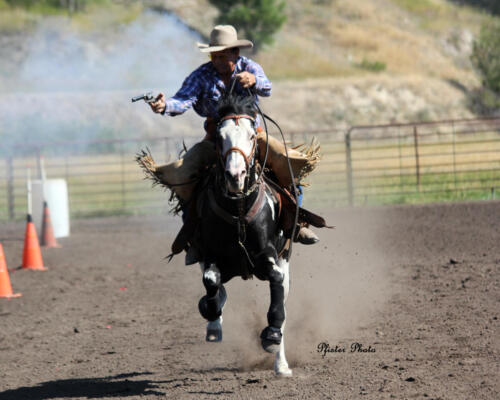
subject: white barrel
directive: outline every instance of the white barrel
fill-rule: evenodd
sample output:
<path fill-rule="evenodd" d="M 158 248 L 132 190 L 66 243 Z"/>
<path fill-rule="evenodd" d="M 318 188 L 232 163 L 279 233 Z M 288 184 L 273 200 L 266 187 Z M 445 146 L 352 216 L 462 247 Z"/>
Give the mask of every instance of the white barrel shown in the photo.
<path fill-rule="evenodd" d="M 43 215 L 43 201 L 47 201 L 50 214 L 51 223 L 53 228 L 54 236 L 57 238 L 70 236 L 70 223 L 67 185 L 65 179 L 45 179 L 42 184 L 42 180 L 36 180 L 32 181 L 32 199 L 33 221 L 40 236 L 41 234 Z"/>

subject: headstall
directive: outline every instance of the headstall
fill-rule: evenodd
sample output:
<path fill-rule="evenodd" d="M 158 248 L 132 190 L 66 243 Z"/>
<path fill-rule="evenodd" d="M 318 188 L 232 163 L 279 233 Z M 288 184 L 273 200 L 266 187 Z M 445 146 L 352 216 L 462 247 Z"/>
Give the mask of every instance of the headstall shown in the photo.
<path fill-rule="evenodd" d="M 256 135 L 253 139 L 252 149 L 247 157 L 243 150 L 238 147 L 230 147 L 222 156 L 220 146 L 217 144 L 217 151 L 220 155 L 223 166 L 225 165 L 228 155 L 232 152 L 236 152 L 240 153 L 245 161 L 247 171 L 250 167 L 251 157 L 253 157 L 255 151 L 256 145 Z M 228 115 L 222 118 L 221 119 L 218 124 L 218 128 L 225 120 L 234 120 L 237 127 L 239 124 L 239 120 L 243 118 L 248 119 L 255 123 L 255 118 L 249 115 L 244 114 L 240 115 Z"/>

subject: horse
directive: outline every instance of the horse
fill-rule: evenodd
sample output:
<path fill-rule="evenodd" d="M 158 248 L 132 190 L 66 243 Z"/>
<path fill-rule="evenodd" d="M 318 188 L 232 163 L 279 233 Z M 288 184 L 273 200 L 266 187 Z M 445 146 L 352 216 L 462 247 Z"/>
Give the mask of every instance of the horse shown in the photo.
<path fill-rule="evenodd" d="M 207 321 L 206 340 L 210 342 L 222 341 L 222 315 L 227 296 L 224 285 L 235 277 L 250 278 L 254 276 L 260 280 L 269 282 L 270 302 L 267 318 L 268 325 L 263 329 L 260 337 L 263 350 L 275 354 L 274 369 L 277 376 L 291 376 L 292 372 L 286 360 L 284 334 L 286 315 L 285 306 L 289 290 L 289 254 L 285 249 L 287 238 L 280 226 L 281 204 L 279 195 L 274 188 L 263 179 L 262 169 L 258 163 L 258 154 L 255 105 L 253 97 L 238 97 L 229 95 L 222 99 L 218 108 L 219 117 L 216 134 L 217 161 L 197 199 L 197 212 L 200 217 L 196 237 L 202 257 L 201 266 L 203 284 L 207 292 L 199 301 L 199 312 Z"/>

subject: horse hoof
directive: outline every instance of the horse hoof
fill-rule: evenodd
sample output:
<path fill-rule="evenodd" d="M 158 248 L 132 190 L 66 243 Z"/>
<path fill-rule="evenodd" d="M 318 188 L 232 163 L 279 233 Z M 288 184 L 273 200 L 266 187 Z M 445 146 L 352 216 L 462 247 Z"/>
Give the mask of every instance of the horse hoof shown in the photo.
<path fill-rule="evenodd" d="M 206 339 L 207 342 L 218 342 L 222 341 L 222 330 L 221 321 L 218 320 L 209 322 L 207 326 Z"/>
<path fill-rule="evenodd" d="M 285 367 L 277 368 L 275 371 L 275 375 L 278 377 L 284 377 L 282 378 L 291 377 L 292 375 L 292 370 L 287 366 Z"/>
<path fill-rule="evenodd" d="M 263 348 L 266 352 L 272 353 L 276 353 L 279 351 L 281 342 L 282 334 L 280 329 L 269 326 L 262 331 L 260 336 L 261 340 L 261 344 Z"/>

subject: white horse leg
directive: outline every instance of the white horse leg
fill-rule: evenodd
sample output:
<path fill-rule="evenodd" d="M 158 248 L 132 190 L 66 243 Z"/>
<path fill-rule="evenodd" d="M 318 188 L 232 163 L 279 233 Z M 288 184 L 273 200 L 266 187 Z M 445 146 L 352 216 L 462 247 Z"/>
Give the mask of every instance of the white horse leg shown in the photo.
<path fill-rule="evenodd" d="M 206 341 L 211 342 L 218 342 L 222 340 L 222 323 L 223 321 L 222 314 L 217 320 L 213 321 L 209 321 L 207 324 L 207 330 Z"/>
<path fill-rule="evenodd" d="M 284 296 L 285 316 L 281 329 L 282 337 L 279 350 L 276 354 L 274 364 L 274 371 L 277 376 L 285 377 L 292 376 L 292 371 L 289 367 L 286 359 L 285 352 L 285 337 L 284 332 L 286 321 L 286 302 L 289 290 L 290 277 L 289 274 L 289 262 L 283 259 L 279 259 L 278 262 L 279 267 L 282 269 L 283 275 Z"/>

